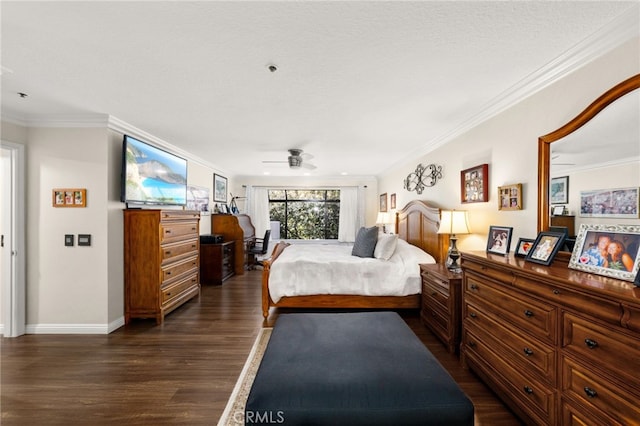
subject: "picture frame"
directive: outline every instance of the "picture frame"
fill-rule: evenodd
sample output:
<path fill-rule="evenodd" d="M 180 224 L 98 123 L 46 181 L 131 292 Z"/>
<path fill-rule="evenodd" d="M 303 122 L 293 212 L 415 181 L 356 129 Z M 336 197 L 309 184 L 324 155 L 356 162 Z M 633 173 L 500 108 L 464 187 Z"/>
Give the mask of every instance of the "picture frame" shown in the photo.
<path fill-rule="evenodd" d="M 561 205 L 557 206 L 552 206 L 552 215 L 555 216 L 560 216 L 564 215 L 565 206 L 564 205 Z"/>
<path fill-rule="evenodd" d="M 639 217 L 639 187 L 631 187 L 629 188 L 621 188 L 598 190 L 580 191 L 580 217 L 609 218 L 628 218 L 633 219 Z"/>
<path fill-rule="evenodd" d="M 58 188 L 52 190 L 52 207 L 67 207 L 84 208 L 87 204 L 87 192 L 86 188 Z"/>
<path fill-rule="evenodd" d="M 218 202 L 227 203 L 227 189 L 228 181 L 226 177 L 219 175 L 214 173 L 214 202 Z"/>
<path fill-rule="evenodd" d="M 529 252 L 535 241 L 535 239 L 527 238 L 519 238 L 518 242 L 515 249 L 514 254 L 517 257 L 522 257 L 522 258 L 526 257 Z"/>
<path fill-rule="evenodd" d="M 507 185 L 498 187 L 498 210 L 522 210 L 522 183 Z"/>
<path fill-rule="evenodd" d="M 569 176 L 563 176 L 561 177 L 552 178 L 549 190 L 550 192 L 549 196 L 550 204 L 568 204 L 569 188 Z"/>
<path fill-rule="evenodd" d="M 489 253 L 497 254 L 505 256 L 509 253 L 510 245 L 512 236 L 513 228 L 511 227 L 494 226 L 490 226 L 487 242 L 487 246 L 486 251 Z"/>
<path fill-rule="evenodd" d="M 203 215 L 210 215 L 211 213 L 209 206 L 210 199 L 209 194 L 209 188 L 206 187 L 194 186 L 191 185 L 187 187 L 186 206 L 185 208 L 188 210 L 192 210 L 199 211 Z"/>
<path fill-rule="evenodd" d="M 379 212 L 386 212 L 388 211 L 387 204 L 387 193 L 384 193 L 380 195 L 379 206 Z"/>
<path fill-rule="evenodd" d="M 489 197 L 488 192 L 489 183 L 488 164 L 484 164 L 460 171 L 461 181 L 461 203 L 487 202 Z"/>
<path fill-rule="evenodd" d="M 640 225 L 614 225 L 592 224 L 581 224 L 580 228 L 576 237 L 576 242 L 569 263 L 570 268 L 627 281 L 635 282 L 640 268 Z"/>
<path fill-rule="evenodd" d="M 392 193 L 390 196 L 390 209 L 396 209 L 396 193 Z"/>
<path fill-rule="evenodd" d="M 543 231 L 538 233 L 536 238 L 525 258 L 526 261 L 542 264 L 547 266 L 551 264 L 558 251 L 563 247 L 566 234 L 546 231 Z"/>

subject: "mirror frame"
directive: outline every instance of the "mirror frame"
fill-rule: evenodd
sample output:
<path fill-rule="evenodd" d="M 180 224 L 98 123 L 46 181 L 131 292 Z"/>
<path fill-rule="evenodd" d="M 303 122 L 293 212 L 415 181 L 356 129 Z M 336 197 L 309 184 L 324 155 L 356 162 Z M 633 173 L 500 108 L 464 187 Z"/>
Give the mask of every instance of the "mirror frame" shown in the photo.
<path fill-rule="evenodd" d="M 604 93 L 573 119 L 563 126 L 556 130 L 538 138 L 538 199 L 537 228 L 538 232 L 549 230 L 550 222 L 550 204 L 549 195 L 550 173 L 551 144 L 556 141 L 572 133 L 580 128 L 592 119 L 601 111 L 614 101 L 640 87 L 640 74 L 636 74 L 628 79 L 623 81 Z"/>

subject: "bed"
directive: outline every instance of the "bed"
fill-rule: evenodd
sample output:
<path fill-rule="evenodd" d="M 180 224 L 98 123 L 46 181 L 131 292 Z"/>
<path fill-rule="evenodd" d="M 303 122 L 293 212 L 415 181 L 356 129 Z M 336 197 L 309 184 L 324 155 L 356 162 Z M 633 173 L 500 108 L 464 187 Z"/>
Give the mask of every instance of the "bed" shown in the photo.
<path fill-rule="evenodd" d="M 287 248 L 289 244 L 280 241 L 274 248 L 270 258 L 263 260 L 262 287 L 262 309 L 264 318 L 267 319 L 270 307 L 303 308 L 378 309 L 395 309 L 420 308 L 420 294 L 419 287 L 416 293 L 405 295 L 364 295 L 359 292 L 352 294 L 317 294 L 279 297 L 275 302 L 270 294 L 270 279 L 271 269 L 274 264 Z M 397 212 L 395 230 L 399 238 L 411 245 L 417 247 L 432 256 L 434 262 L 442 262 L 445 258 L 449 243 L 448 234 L 437 234 L 440 221 L 440 210 L 424 201 L 415 200 L 410 202 L 401 210 Z M 326 276 L 331 276 L 332 271 L 327 271 Z"/>
<path fill-rule="evenodd" d="M 470 426 L 474 424 L 474 406 L 449 374 L 412 331 L 396 312 L 358 312 L 354 313 L 300 313 L 279 315 L 248 397 L 245 409 L 245 424 L 265 424 L 269 423 L 331 425 L 431 425 Z"/>

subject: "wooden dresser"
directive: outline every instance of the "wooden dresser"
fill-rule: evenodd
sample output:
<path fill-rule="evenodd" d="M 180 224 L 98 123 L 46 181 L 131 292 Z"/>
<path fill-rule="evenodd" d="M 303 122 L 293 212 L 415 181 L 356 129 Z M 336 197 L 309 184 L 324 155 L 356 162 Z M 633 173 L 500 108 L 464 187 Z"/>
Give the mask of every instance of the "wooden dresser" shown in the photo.
<path fill-rule="evenodd" d="M 463 293 L 461 361 L 473 370 L 528 424 L 557 425 L 624 425 L 639 424 L 640 415 L 640 290 L 631 283 L 569 269 L 566 263 L 557 262 L 548 267 L 511 257 L 475 252 L 462 254 Z"/>
<path fill-rule="evenodd" d="M 221 284 L 226 280 L 234 275 L 235 241 L 227 241 L 229 242 L 209 244 L 200 243 L 200 272 L 201 284 L 212 284 L 217 285 Z"/>
<path fill-rule="evenodd" d="M 422 289 L 421 316 L 422 322 L 447 346 L 449 353 L 457 353 L 460 344 L 461 287 L 462 275 L 458 273 L 452 273 L 441 263 L 435 264 L 421 264 Z"/>
<path fill-rule="evenodd" d="M 125 209 L 124 214 L 124 258 L 125 280 L 125 323 L 129 323 L 131 318 L 155 318 L 158 324 L 162 323 L 166 314 L 175 309 L 193 297 L 199 295 L 200 290 L 199 275 L 199 211 L 141 209 Z"/>

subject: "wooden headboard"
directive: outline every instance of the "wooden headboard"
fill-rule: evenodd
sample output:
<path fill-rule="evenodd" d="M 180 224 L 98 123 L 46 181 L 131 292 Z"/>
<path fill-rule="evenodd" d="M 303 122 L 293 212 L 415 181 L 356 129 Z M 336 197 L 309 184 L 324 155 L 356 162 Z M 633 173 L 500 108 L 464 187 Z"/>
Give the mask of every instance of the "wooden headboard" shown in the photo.
<path fill-rule="evenodd" d="M 402 239 L 432 255 L 439 263 L 446 259 L 449 243 L 449 234 L 437 234 L 440 223 L 440 209 L 436 207 L 430 206 L 427 202 L 419 200 L 412 200 L 404 208 L 396 213 L 396 234 Z"/>

